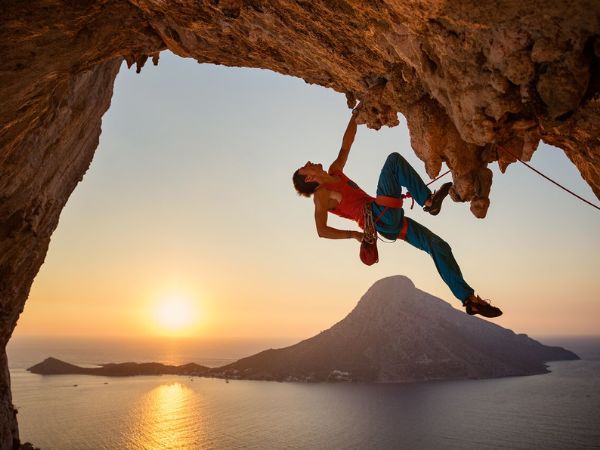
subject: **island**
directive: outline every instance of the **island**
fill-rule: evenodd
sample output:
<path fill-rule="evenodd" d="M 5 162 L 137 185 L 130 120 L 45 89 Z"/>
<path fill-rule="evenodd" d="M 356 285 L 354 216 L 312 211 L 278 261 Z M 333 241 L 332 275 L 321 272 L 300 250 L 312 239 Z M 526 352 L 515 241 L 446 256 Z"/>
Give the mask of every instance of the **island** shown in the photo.
<path fill-rule="evenodd" d="M 176 366 L 153 362 L 149 363 L 137 363 L 133 362 L 117 363 L 109 363 L 103 364 L 98 367 L 87 368 L 68 363 L 52 357 L 49 357 L 40 363 L 26 369 L 33 373 L 45 375 L 57 375 L 72 374 L 95 375 L 117 377 L 147 375 L 164 375 L 169 374 L 191 376 L 205 376 L 210 370 L 208 367 L 192 363 Z"/>

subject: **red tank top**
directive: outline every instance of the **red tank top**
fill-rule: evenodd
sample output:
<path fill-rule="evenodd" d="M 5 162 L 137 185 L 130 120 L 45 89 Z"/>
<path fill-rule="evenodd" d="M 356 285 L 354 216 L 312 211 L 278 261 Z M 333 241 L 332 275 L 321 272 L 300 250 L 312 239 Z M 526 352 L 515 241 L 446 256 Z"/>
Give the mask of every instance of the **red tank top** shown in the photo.
<path fill-rule="evenodd" d="M 322 186 L 329 190 L 337 192 L 342 195 L 342 200 L 335 208 L 329 211 L 330 212 L 344 218 L 356 221 L 361 228 L 364 229 L 364 225 L 363 208 L 366 203 L 374 201 L 374 199 L 366 193 L 355 183 L 340 171 L 334 171 L 329 174 L 340 178 L 340 182 L 323 184 Z"/>

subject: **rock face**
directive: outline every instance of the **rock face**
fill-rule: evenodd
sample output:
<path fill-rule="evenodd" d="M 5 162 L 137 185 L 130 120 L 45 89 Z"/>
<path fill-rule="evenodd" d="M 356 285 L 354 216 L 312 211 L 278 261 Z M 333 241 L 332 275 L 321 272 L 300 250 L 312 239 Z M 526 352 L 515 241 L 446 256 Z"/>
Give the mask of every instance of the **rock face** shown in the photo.
<path fill-rule="evenodd" d="M 540 140 L 562 147 L 594 191 L 600 197 L 600 24 L 600 4 L 597 0 L 559 1 L 535 0 L 502 0 L 497 2 L 413 0 L 400 1 L 314 0 L 184 0 L 161 2 L 154 0 L 106 0 L 88 1 L 44 0 L 4 0 L 0 6 L 0 100 L 0 349 L 5 347 L 26 299 L 34 277 L 42 263 L 62 208 L 89 165 L 97 145 L 102 116 L 109 106 L 114 78 L 123 59 L 140 69 L 150 56 L 156 64 L 160 50 L 168 49 L 181 56 L 223 65 L 267 68 L 345 93 L 349 106 L 364 102 L 358 121 L 373 128 L 396 125 L 398 111 L 407 117 L 414 151 L 425 163 L 429 176 L 437 175 L 443 161 L 451 168 L 455 185 L 451 195 L 455 201 L 469 201 L 474 216 L 485 217 L 493 175 L 486 165 L 497 160 L 502 169 L 515 160 L 508 151 L 528 161 Z M 0 362 L 0 447 L 8 447 L 17 434 L 4 355 Z"/>
<path fill-rule="evenodd" d="M 372 286 L 349 315 L 334 326 L 318 335 L 287 348 L 265 351 L 213 371 L 229 376 L 253 379 L 310 379 L 315 380 L 342 379 L 358 381 L 400 382 L 463 378 L 484 378 L 538 374 L 547 372 L 545 361 L 579 359 L 574 353 L 559 347 L 548 347 L 522 334 L 517 335 L 511 331 L 453 308 L 447 303 L 415 288 L 407 277 L 397 276 L 380 280 Z"/>

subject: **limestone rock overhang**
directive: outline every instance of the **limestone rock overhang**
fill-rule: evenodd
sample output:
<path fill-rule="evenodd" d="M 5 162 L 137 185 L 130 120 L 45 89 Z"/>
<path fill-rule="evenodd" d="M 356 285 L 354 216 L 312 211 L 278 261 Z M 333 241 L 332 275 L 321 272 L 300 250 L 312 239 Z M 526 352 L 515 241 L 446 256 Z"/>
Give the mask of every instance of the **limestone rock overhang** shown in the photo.
<path fill-rule="evenodd" d="M 3 4 L 5 22 L 1 29 L 3 66 L 0 95 L 3 99 L 2 126 L 3 153 L 17 152 L 33 132 L 50 136 L 56 127 L 41 122 L 65 100 L 66 86 L 85 72 L 97 72 L 106 62 L 124 59 L 139 70 L 150 56 L 157 64 L 159 51 L 167 48 L 183 57 L 190 57 L 202 62 L 268 69 L 345 93 L 350 107 L 361 101 L 365 104 L 358 121 L 374 128 L 398 125 L 397 112 L 406 116 L 414 151 L 425 162 L 427 173 L 434 178 L 445 161 L 454 178 L 453 200 L 470 202 L 474 216 L 484 217 L 488 208 L 492 176 L 487 164 L 497 161 L 502 171 L 518 157 L 529 161 L 540 140 L 563 148 L 596 194 L 600 196 L 598 107 L 600 35 L 600 5 L 595 1 L 561 2 L 534 1 L 530 2 L 505 1 L 489 4 L 473 1 L 409 1 L 405 2 L 217 0 L 165 2 L 142 0 L 112 2 L 10 1 Z"/>

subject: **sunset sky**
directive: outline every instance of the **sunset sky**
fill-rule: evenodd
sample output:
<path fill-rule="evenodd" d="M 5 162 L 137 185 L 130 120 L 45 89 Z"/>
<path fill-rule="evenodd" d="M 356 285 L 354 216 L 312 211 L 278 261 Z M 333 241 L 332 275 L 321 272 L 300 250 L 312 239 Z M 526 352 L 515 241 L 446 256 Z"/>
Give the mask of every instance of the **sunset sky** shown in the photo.
<path fill-rule="evenodd" d="M 143 336 L 184 335 L 202 339 L 253 338 L 296 340 L 312 336 L 343 318 L 375 280 L 400 273 L 411 278 L 417 287 L 460 307 L 437 273 L 430 257 L 405 243 L 379 244 L 381 262 L 369 268 L 359 261 L 357 241 L 318 239 L 314 225 L 312 201 L 298 196 L 290 183 L 293 171 L 308 160 L 328 164 L 335 159 L 350 114 L 343 94 L 267 71 L 210 66 L 162 52 L 158 68 L 149 64 L 139 75 L 124 66 L 116 81 L 112 104 L 103 121 L 100 144 L 90 168 L 68 201 L 15 332 L 15 336 Z M 600 334 L 600 212 L 566 194 L 521 165 L 513 164 L 503 176 L 493 163 L 494 177 L 488 218 L 479 221 L 469 212 L 469 205 L 448 202 L 439 216 L 433 218 L 416 207 L 406 213 L 449 242 L 466 279 L 483 298 L 490 298 L 505 314 L 493 323 L 534 336 Z M 389 152 L 400 151 L 427 180 L 423 164 L 412 152 L 405 120 L 398 127 L 374 131 L 360 125 L 345 172 L 366 191 L 373 195 L 380 169 Z M 531 164 L 596 204 L 600 203 L 561 150 L 542 144 Z M 355 227 L 349 222 L 332 217 L 330 224 L 345 229 Z"/>

